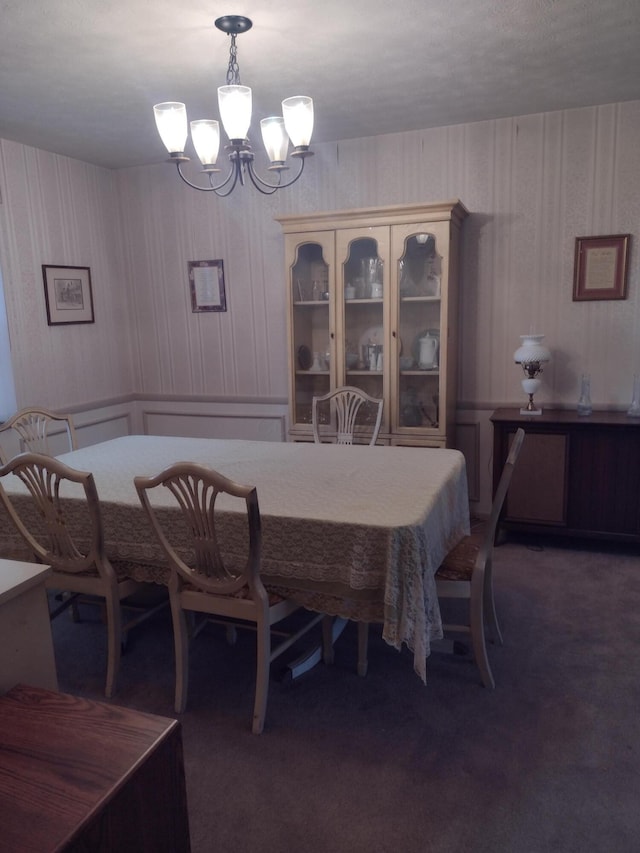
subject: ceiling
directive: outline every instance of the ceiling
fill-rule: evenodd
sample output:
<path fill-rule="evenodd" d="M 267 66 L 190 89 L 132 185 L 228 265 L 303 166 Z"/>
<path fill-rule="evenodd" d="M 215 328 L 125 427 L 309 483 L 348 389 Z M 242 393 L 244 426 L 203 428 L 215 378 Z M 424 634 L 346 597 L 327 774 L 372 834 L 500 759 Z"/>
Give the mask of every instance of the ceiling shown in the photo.
<path fill-rule="evenodd" d="M 152 106 L 159 101 L 185 101 L 190 118 L 217 118 L 216 87 L 225 83 L 230 38 L 212 26 L 215 17 L 238 13 L 253 19 L 253 29 L 237 38 L 241 82 L 252 87 L 256 118 L 279 112 L 281 99 L 292 94 L 311 94 L 315 107 L 314 141 L 323 142 L 629 100 L 640 99 L 640 9 L 638 0 L 317 0 L 246 0 L 242 3 L 215 0 L 0 0 L 0 137 L 111 168 L 161 162 L 167 155 L 155 129 Z"/>

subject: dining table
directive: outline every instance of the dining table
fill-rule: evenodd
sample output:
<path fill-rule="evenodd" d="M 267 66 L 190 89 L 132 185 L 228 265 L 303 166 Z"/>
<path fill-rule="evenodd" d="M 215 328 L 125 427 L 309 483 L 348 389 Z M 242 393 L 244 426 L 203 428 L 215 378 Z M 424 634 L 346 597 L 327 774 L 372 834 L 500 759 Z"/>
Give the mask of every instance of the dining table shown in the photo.
<path fill-rule="evenodd" d="M 167 584 L 170 570 L 134 488 L 134 477 L 155 475 L 174 462 L 189 461 L 209 466 L 236 483 L 256 486 L 262 523 L 262 577 L 267 588 L 289 596 L 308 609 L 351 620 L 382 623 L 383 640 L 399 650 L 404 643 L 413 653 L 414 670 L 426 684 L 426 664 L 432 641 L 442 639 L 442 625 L 434 576 L 445 555 L 469 532 L 469 504 L 464 454 L 454 449 L 390 446 L 346 445 L 145 435 L 126 435 L 58 455 L 59 459 L 74 469 L 93 472 L 100 501 L 106 554 L 110 559 L 131 562 L 131 574 L 136 580 Z M 17 535 L 4 511 L 0 511 L 0 555 L 16 546 Z M 7 475 L 1 484 L 14 499 L 29 504 L 25 486 L 13 475 Z M 71 509 L 83 510 L 80 487 L 70 483 L 64 497 Z M 167 490 L 156 490 L 163 512 L 181 514 Z M 235 510 L 222 504 L 221 510 L 232 514 Z"/>

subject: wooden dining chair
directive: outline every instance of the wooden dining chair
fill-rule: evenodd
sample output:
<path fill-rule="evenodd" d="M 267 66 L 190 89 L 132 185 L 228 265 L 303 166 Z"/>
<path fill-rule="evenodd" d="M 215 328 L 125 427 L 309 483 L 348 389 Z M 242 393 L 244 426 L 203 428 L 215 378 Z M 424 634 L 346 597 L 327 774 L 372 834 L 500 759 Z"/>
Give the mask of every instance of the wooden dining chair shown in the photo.
<path fill-rule="evenodd" d="M 132 564 L 109 561 L 104 551 L 102 517 L 93 474 L 73 469 L 54 458 L 43 454 L 24 453 L 16 456 L 0 469 L 0 498 L 13 524 L 25 542 L 33 558 L 38 562 L 52 567 L 52 574 L 46 578 L 46 588 L 69 594 L 50 613 L 51 620 L 75 602 L 78 596 L 91 596 L 103 600 L 107 626 L 107 669 L 105 694 L 108 699 L 113 695 L 119 668 L 122 644 L 129 630 L 151 615 L 165 603 L 155 603 L 142 611 L 135 605 L 135 616 L 124 622 L 123 609 L 127 599 L 145 586 L 130 578 L 127 573 Z M 27 488 L 28 503 L 16 491 L 8 492 L 1 481 L 14 474 Z M 81 514 L 75 511 L 76 500 L 81 493 L 84 498 Z M 70 516 L 70 502 L 64 499 L 70 495 L 74 498 L 73 520 Z"/>
<path fill-rule="evenodd" d="M 497 527 L 516 463 L 525 437 L 525 431 L 520 427 L 515 434 L 494 497 L 490 516 L 487 523 L 463 538 L 446 556 L 435 575 L 437 593 L 439 601 L 447 599 L 466 599 L 468 603 L 468 620 L 463 624 L 443 624 L 444 633 L 461 633 L 470 635 L 473 654 L 481 675 L 483 685 L 489 689 L 495 689 L 495 681 L 487 655 L 485 635 L 487 629 L 492 642 L 502 645 L 503 641 L 496 613 L 493 587 L 492 568 L 493 551 Z M 369 623 L 358 622 L 358 675 L 365 676 L 368 668 L 368 639 Z M 326 616 L 323 625 L 323 653 L 325 662 L 331 663 L 333 659 L 330 618 Z"/>
<path fill-rule="evenodd" d="M 301 607 L 292 600 L 267 592 L 260 577 L 262 541 L 260 512 L 256 487 L 236 484 L 210 468 L 193 463 L 178 462 L 153 477 L 135 477 L 134 483 L 143 506 L 171 567 L 169 589 L 174 631 L 176 679 L 175 688 L 175 712 L 185 711 L 188 689 L 189 643 L 208 620 L 202 620 L 196 630 L 190 631 L 187 614 L 199 613 L 255 625 L 257 648 L 255 691 L 252 730 L 257 735 L 263 731 L 268 697 L 270 663 L 321 620 L 323 616 L 316 614 L 298 630 L 272 648 L 271 627 Z M 159 486 L 166 489 L 182 512 L 184 538 L 180 542 L 175 523 L 170 534 L 166 503 L 154 506 L 150 497 Z"/>
<path fill-rule="evenodd" d="M 468 621 L 463 625 L 447 624 L 443 626 L 445 632 L 470 634 L 473 654 L 485 687 L 493 690 L 495 682 L 487 655 L 485 636 L 485 628 L 493 642 L 502 645 L 503 641 L 497 617 L 494 598 L 492 564 L 497 527 L 511 480 L 525 437 L 525 429 L 519 428 L 515 434 L 493 500 L 491 513 L 484 530 L 480 529 L 463 538 L 449 553 L 436 573 L 436 584 L 439 599 L 455 598 L 469 600 Z"/>
<path fill-rule="evenodd" d="M 71 416 L 67 415 L 59 415 L 43 408 L 28 407 L 19 411 L 0 427 L 0 433 L 7 432 L 11 430 L 17 434 L 19 445 L 19 450 L 50 455 L 57 455 L 52 452 L 50 440 L 51 436 L 60 433 L 65 433 L 65 438 L 58 453 L 76 449 L 77 445 L 76 431 Z M 5 450 L 3 456 L 8 459 L 10 454 Z"/>
<path fill-rule="evenodd" d="M 375 445 L 380 430 L 383 407 L 383 400 L 370 395 L 358 388 L 351 386 L 343 386 L 321 396 L 313 396 L 312 401 L 312 424 L 315 443 L 321 443 L 320 424 L 332 424 L 335 418 L 337 434 L 336 443 L 350 445 L 359 440 L 363 443 Z"/>

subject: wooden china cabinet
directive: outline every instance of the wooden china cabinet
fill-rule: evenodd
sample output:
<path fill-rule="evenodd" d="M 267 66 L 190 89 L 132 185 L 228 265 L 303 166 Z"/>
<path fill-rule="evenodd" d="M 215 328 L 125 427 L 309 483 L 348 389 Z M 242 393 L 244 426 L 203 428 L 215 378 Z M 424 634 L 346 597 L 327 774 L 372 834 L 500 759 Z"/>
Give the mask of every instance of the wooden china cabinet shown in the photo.
<path fill-rule="evenodd" d="M 284 232 L 288 302 L 290 438 L 297 441 L 313 440 L 311 419 L 312 398 L 344 385 L 355 386 L 384 401 L 383 420 L 378 442 L 387 444 L 440 447 L 453 446 L 457 364 L 458 260 L 461 225 L 468 212 L 459 200 L 442 203 L 405 205 L 279 217 Z M 321 430 L 327 441 L 335 440 L 335 425 L 326 423 Z"/>

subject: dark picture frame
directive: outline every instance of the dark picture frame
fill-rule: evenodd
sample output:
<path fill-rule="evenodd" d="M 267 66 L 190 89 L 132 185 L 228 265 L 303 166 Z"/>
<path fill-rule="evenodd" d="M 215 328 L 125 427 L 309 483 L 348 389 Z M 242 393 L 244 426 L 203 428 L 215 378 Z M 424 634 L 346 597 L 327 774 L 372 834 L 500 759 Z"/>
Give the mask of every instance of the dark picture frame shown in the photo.
<path fill-rule="evenodd" d="M 226 300 L 223 259 L 188 261 L 189 279 L 192 308 L 192 312 L 227 312 Z"/>
<path fill-rule="evenodd" d="M 53 265 L 42 265 L 48 326 L 94 323 L 94 311 L 90 267 Z"/>
<path fill-rule="evenodd" d="M 631 234 L 617 234 L 604 236 L 576 237 L 574 264 L 573 301 L 581 301 L 627 299 L 628 260 Z"/>

